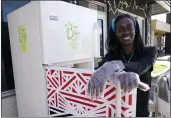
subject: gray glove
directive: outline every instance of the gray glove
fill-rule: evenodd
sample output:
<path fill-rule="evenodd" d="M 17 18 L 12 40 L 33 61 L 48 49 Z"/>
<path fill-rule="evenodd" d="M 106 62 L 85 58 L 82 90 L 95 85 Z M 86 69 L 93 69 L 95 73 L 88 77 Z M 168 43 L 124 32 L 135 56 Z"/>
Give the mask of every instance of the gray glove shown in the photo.
<path fill-rule="evenodd" d="M 87 88 L 88 95 L 92 96 L 90 97 L 95 97 L 96 95 L 96 97 L 100 96 L 103 91 L 105 83 L 108 79 L 108 78 L 112 78 L 110 77 L 112 76 L 114 72 L 118 72 L 123 69 L 124 69 L 124 65 L 123 65 L 122 61 L 109 61 L 111 62 L 107 62 L 101 67 L 93 73 L 89 81 L 88 86 L 88 90 Z"/>
<path fill-rule="evenodd" d="M 121 89 L 125 92 L 130 92 L 132 89 L 137 88 L 140 82 L 139 75 L 133 72 L 129 72 L 121 71 L 119 72 L 117 72 L 112 75 L 114 76 L 111 76 L 110 81 L 111 82 L 118 84 L 120 83 L 121 87 Z"/>

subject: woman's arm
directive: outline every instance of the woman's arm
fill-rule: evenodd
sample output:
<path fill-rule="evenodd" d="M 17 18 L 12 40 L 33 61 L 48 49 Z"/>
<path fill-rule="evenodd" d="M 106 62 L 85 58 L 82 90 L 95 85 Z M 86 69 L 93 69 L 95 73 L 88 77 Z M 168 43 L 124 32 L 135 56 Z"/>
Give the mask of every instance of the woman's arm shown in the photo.
<path fill-rule="evenodd" d="M 112 57 L 111 56 L 112 54 L 111 53 L 113 52 L 109 51 L 102 59 L 102 61 L 98 63 L 98 66 L 95 70 L 99 68 L 105 63 L 108 61 L 112 61 Z"/>
<path fill-rule="evenodd" d="M 108 52 L 103 59 L 102 57 L 102 61 L 98 63 L 98 67 L 95 68 L 95 70 L 96 70 L 102 66 L 106 61 L 107 63 Z"/>
<path fill-rule="evenodd" d="M 152 68 L 154 63 L 157 56 L 157 51 L 155 47 L 146 47 L 142 53 L 143 53 L 142 55 L 142 59 L 138 60 L 140 61 L 127 63 L 124 64 L 125 68 L 124 70 L 128 72 L 134 72 L 140 75 L 142 75 L 147 72 L 150 68 Z"/>

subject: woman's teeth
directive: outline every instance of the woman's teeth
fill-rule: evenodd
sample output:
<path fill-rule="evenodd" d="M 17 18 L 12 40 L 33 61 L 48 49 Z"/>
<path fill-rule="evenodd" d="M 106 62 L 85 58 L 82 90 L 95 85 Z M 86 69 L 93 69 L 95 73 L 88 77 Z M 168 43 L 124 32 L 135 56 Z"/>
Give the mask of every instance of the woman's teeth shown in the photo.
<path fill-rule="evenodd" d="M 130 39 L 130 37 L 125 37 L 122 39 L 126 40 Z"/>

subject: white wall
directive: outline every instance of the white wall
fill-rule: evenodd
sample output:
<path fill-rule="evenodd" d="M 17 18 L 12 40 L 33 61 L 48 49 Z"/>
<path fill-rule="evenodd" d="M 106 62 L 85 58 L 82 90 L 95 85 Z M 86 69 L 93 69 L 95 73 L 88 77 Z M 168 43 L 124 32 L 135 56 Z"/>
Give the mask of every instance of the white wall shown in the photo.
<path fill-rule="evenodd" d="M 13 96 L 9 96 L 7 97 L 1 98 L 1 106 L 2 104 L 1 109 L 1 113 L 2 117 L 18 117 L 18 113 L 16 100 L 16 96 L 14 94 Z"/>
<path fill-rule="evenodd" d="M 154 20 L 156 19 L 157 20 L 164 22 L 166 22 L 166 13 L 162 14 L 156 15 L 151 16 L 151 19 Z"/>
<path fill-rule="evenodd" d="M 166 13 L 162 14 L 160 14 L 151 16 L 151 20 L 158 20 L 166 23 Z M 153 36 L 152 39 L 152 46 L 156 46 L 157 47 L 158 46 L 157 37 L 158 36 Z M 154 34 L 153 33 L 153 35 L 154 35 Z"/>

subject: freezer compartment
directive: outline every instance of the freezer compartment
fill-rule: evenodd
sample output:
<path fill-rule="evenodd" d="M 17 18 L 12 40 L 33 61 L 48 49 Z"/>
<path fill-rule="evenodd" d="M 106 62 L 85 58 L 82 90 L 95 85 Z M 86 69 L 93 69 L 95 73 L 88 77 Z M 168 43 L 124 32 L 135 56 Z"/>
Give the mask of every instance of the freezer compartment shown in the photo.
<path fill-rule="evenodd" d="M 98 32 L 97 25 L 97 11 L 76 5 L 61 1 L 41 1 L 40 4 L 40 22 L 41 22 L 40 26 L 42 30 L 41 36 L 42 40 L 43 48 L 42 46 L 43 52 L 43 64 L 48 64 L 64 62 L 72 61 L 76 60 L 89 59 L 94 57 L 94 51 L 98 52 L 97 33 Z"/>
<path fill-rule="evenodd" d="M 57 116 L 62 117 L 66 116 L 81 117 L 120 117 L 135 117 L 136 109 L 136 90 L 135 90 L 128 94 L 118 94 L 118 89 L 120 92 L 120 88 L 115 85 L 110 85 L 109 81 L 106 83 L 104 93 L 101 97 L 100 99 L 92 101 L 86 94 L 88 80 L 93 72 L 92 70 L 86 69 L 70 68 L 51 66 L 47 66 L 49 67 L 45 67 L 46 78 L 47 82 L 47 97 L 49 117 Z"/>

